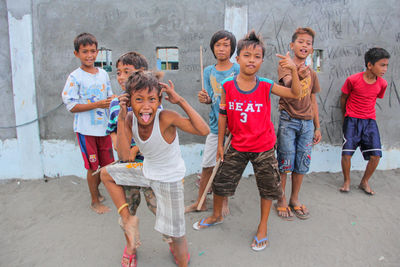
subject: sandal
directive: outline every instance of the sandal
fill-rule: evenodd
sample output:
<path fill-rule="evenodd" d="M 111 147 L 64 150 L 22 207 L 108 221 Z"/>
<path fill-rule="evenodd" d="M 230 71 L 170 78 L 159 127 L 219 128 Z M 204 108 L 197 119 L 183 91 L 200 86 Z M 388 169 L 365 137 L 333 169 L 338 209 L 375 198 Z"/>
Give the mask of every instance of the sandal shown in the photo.
<path fill-rule="evenodd" d="M 311 213 L 303 211 L 305 210 L 305 205 L 297 206 L 295 206 L 291 204 L 289 204 L 289 208 L 290 206 L 294 212 L 295 215 L 300 219 L 304 220 L 310 218 L 310 214 Z"/>
<path fill-rule="evenodd" d="M 131 255 L 130 255 L 126 253 L 127 248 L 125 245 L 125 247 L 122 259 L 121 264 L 122 267 L 137 267 L 137 258 L 136 253 Z M 124 258 L 125 259 L 129 260 L 128 264 L 127 266 L 124 262 Z"/>
<path fill-rule="evenodd" d="M 283 220 L 289 221 L 293 221 L 294 219 L 293 213 L 290 217 L 291 211 L 290 207 L 286 206 L 288 207 L 279 207 L 276 202 L 274 206 L 277 212 L 278 217 L 279 217 Z M 287 217 L 283 216 L 281 216 L 283 215 L 279 213 L 282 212 L 287 212 L 288 214 L 288 216 Z"/>

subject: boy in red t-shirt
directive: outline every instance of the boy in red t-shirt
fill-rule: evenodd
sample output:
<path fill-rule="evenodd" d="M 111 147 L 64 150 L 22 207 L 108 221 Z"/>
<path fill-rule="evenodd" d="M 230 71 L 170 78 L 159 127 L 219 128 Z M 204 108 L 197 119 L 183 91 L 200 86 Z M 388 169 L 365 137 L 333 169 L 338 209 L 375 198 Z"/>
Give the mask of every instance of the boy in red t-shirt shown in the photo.
<path fill-rule="evenodd" d="M 297 67 L 287 52 L 287 56 L 276 55 L 282 59 L 279 64 L 284 68 L 290 68 L 293 77 L 291 89 L 280 85 L 270 80 L 256 76 L 263 61 L 265 49 L 261 36 L 252 31 L 238 43 L 236 60 L 240 66 L 240 73 L 236 76 L 228 78 L 222 82 L 223 89 L 221 95 L 220 114 L 218 122 L 218 142 L 217 159 L 221 158 L 222 163 L 213 182 L 214 202 L 213 215 L 194 223 L 193 228 L 199 230 L 221 223 L 223 219 L 222 212 L 222 206 L 224 198 L 233 195 L 248 161 L 252 162 L 261 200 L 261 217 L 257 232 L 251 245 L 252 250 L 259 251 L 265 249 L 268 243 L 267 232 L 267 224 L 272 200 L 282 196 L 278 166 L 274 149 L 276 138 L 271 118 L 271 101 L 270 96 L 271 92 L 279 96 L 294 98 L 299 98 L 301 87 L 297 71 Z M 223 143 L 227 124 L 232 136 L 231 145 L 224 156 Z"/>
<path fill-rule="evenodd" d="M 375 106 L 377 98 L 383 98 L 388 83 L 382 78 L 387 71 L 390 55 L 384 48 L 372 48 L 366 52 L 365 57 L 366 71 L 349 76 L 346 80 L 342 88 L 342 94 L 340 99 L 342 112 L 344 117 L 343 130 L 343 143 L 341 164 L 344 178 L 344 182 L 342 186 L 339 190 L 346 193 L 350 191 L 350 176 L 351 158 L 358 146 L 359 146 L 365 160 L 369 160 L 366 169 L 359 185 L 359 188 L 369 195 L 374 195 L 375 193 L 370 187 L 368 182 L 376 168 L 382 155 L 380 137 L 378 127 L 376 123 L 376 115 Z"/>

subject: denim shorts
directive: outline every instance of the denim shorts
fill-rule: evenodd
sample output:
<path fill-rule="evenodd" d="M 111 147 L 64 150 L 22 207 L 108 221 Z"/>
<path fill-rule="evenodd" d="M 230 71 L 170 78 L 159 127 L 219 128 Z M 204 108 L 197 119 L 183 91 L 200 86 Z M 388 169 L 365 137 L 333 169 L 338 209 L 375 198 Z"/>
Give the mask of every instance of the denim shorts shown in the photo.
<path fill-rule="evenodd" d="M 292 118 L 286 111 L 282 110 L 280 116 L 277 143 L 277 156 L 279 171 L 283 173 L 295 172 L 299 174 L 306 174 L 309 170 L 314 133 L 314 127 L 313 120 L 304 120 Z"/>

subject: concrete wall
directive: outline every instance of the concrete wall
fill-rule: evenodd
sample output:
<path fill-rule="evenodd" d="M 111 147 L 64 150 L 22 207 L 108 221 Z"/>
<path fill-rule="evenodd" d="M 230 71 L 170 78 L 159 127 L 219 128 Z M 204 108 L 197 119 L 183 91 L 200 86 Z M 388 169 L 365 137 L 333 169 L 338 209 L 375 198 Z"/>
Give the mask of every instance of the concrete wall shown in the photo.
<path fill-rule="evenodd" d="M 11 127 L 15 125 L 15 119 L 12 88 L 11 76 L 10 53 L 8 27 L 6 0 L 0 0 L 0 68 L 0 136 L 0 140 L 5 140 L 11 138 L 16 138 L 16 133 L 15 128 Z"/>
<path fill-rule="evenodd" d="M 18 19 L 18 13 L 29 13 L 32 17 L 33 49 L 37 110 L 39 116 L 55 110 L 39 122 L 41 145 L 41 155 L 46 175 L 52 176 L 72 174 L 83 175 L 84 171 L 72 128 L 73 116 L 62 106 L 57 108 L 61 103 L 60 93 L 69 73 L 79 66 L 79 62 L 73 55 L 73 40 L 76 35 L 85 31 L 95 34 L 101 46 L 112 49 L 113 64 L 120 54 L 133 50 L 144 54 L 153 68 L 156 63 L 156 46 L 175 46 L 179 48 L 179 71 L 166 71 L 165 79 L 173 80 L 177 89 L 201 114 L 204 118 L 208 118 L 209 107 L 198 103 L 196 96 L 200 86 L 199 46 L 203 45 L 204 65 L 215 63 L 209 47 L 209 39 L 214 32 L 226 26 L 225 10 L 234 7 L 240 11 L 247 10 L 247 28 L 261 32 L 267 45 L 266 57 L 260 75 L 277 81 L 276 69 L 278 60 L 274 54 L 288 51 L 292 33 L 299 26 L 310 26 L 317 32 L 314 47 L 323 50 L 322 71 L 318 74 L 322 90 L 318 97 L 323 144 L 315 147 L 312 171 L 340 171 L 341 117 L 339 105 L 340 88 L 348 75 L 364 70 L 363 56 L 368 47 L 379 46 L 386 48 L 392 55 L 388 72 L 385 77 L 389 84 L 384 100 L 377 101 L 377 119 L 385 152 L 380 168 L 400 168 L 398 157 L 400 153 L 400 125 L 396 116 L 400 111 L 400 80 L 399 75 L 400 31 L 397 26 L 400 22 L 400 6 L 396 0 L 379 1 L 369 0 L 328 0 L 236 1 L 143 0 L 135 1 L 89 1 L 33 0 L 30 10 L 18 8 L 18 1 L 0 0 L 0 20 L 1 66 L 3 71 L 0 75 L 0 127 L 15 123 L 11 82 L 7 9 Z M 200 170 L 201 151 L 205 138 L 181 133 L 180 138 L 189 173 Z M 11 161 L 12 147 L 16 134 L 14 129 L 0 129 L 1 148 L 0 159 Z M 0 178 L 20 177 L 22 170 L 9 168 L 8 173 L 0 172 Z M 273 97 L 272 115 L 274 123 L 278 124 L 277 97 Z M 116 80 L 114 63 L 110 76 L 115 94 L 120 92 Z M 354 158 L 354 167 L 359 169 L 365 167 L 360 156 Z M 242 18 L 234 17 L 242 26 Z M 166 108 L 177 108 L 165 103 Z"/>

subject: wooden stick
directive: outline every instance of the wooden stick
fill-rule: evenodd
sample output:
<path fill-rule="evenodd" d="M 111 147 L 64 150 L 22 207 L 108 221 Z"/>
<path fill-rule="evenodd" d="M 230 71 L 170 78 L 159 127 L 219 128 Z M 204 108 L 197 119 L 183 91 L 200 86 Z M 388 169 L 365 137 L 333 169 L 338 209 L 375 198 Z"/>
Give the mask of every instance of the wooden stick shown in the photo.
<path fill-rule="evenodd" d="M 109 164 L 107 164 L 107 165 L 97 169 L 96 171 L 91 174 L 93 175 L 98 175 L 96 174 L 100 173 L 100 171 L 104 168 L 108 166 L 113 165 L 119 162 L 119 160 L 117 160 Z"/>
<path fill-rule="evenodd" d="M 203 51 L 201 44 L 200 46 L 200 60 L 201 76 L 201 84 L 202 88 L 201 88 L 203 91 L 204 87 L 204 75 L 203 71 L 204 73 L 203 66 L 203 54 L 202 49 Z"/>
<path fill-rule="evenodd" d="M 198 205 L 196 209 L 199 211 L 201 208 L 203 204 L 206 197 L 207 193 L 211 186 L 217 171 L 220 165 L 221 161 L 219 158 L 215 166 L 208 182 L 200 200 Z M 229 147 L 231 142 L 232 134 L 230 133 L 224 145 L 224 156 L 227 151 Z"/>

